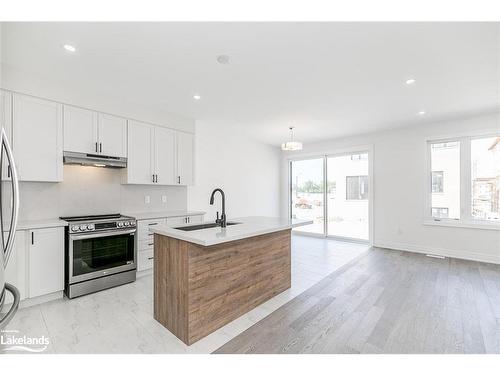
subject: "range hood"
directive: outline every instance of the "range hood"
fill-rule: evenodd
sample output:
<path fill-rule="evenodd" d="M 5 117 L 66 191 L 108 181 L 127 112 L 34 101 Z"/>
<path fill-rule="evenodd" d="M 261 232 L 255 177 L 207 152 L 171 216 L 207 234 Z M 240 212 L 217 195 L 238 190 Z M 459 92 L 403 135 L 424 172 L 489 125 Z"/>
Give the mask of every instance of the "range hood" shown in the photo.
<path fill-rule="evenodd" d="M 87 166 L 103 167 L 114 168 L 127 168 L 127 158 L 121 157 L 115 157 L 95 154 L 91 154 L 72 152 L 63 152 L 63 160 L 64 164 L 75 164 Z"/>

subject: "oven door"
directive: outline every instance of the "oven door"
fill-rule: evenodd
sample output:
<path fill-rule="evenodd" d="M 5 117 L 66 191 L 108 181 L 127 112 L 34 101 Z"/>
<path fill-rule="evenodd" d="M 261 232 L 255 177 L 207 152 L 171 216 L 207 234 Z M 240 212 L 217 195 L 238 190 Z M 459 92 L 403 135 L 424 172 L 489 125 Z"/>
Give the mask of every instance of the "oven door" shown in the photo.
<path fill-rule="evenodd" d="M 136 269 L 135 234 L 135 229 L 131 230 L 125 230 L 83 234 L 69 234 L 69 282 L 70 284 L 100 277 L 129 270 Z"/>

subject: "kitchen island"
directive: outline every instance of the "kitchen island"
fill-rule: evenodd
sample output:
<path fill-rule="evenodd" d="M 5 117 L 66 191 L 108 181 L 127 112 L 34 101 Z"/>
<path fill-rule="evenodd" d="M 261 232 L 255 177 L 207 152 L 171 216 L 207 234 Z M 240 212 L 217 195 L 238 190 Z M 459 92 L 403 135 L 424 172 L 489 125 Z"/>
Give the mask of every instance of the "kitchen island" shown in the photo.
<path fill-rule="evenodd" d="M 150 229 L 154 234 L 154 318 L 188 346 L 287 289 L 291 287 L 291 228 L 313 223 L 309 221 L 281 218 L 259 217 L 244 217 L 229 222 L 226 228 L 216 227 L 191 230 L 183 230 L 162 225 Z M 195 225 L 182 227 L 186 229 L 190 229 Z"/>

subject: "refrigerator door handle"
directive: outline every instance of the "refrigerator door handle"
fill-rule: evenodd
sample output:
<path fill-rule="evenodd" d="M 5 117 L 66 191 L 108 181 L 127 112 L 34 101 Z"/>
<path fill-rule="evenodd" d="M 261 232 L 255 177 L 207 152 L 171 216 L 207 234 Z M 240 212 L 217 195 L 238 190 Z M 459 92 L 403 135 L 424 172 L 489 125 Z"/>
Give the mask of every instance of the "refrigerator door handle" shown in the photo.
<path fill-rule="evenodd" d="M 4 254 L 4 267 L 6 267 L 8 263 L 13 247 L 14 243 L 15 235 L 17 228 L 18 221 L 19 201 L 19 184 L 17 172 L 11 147 L 4 129 L 3 127 L 1 130 L 1 135 L 0 152 L 4 146 L 11 172 L 12 194 L 12 203 L 11 221 L 7 241 L 5 245 Z M 1 212 L 0 214 L 0 221 L 1 219 Z"/>
<path fill-rule="evenodd" d="M 20 294 L 17 288 L 16 288 L 12 285 L 6 282 L 5 287 L 6 291 L 10 291 L 13 296 L 14 300 L 9 311 L 0 319 L 0 329 L 3 329 L 9 322 L 17 311 L 19 306 L 20 298 Z"/>

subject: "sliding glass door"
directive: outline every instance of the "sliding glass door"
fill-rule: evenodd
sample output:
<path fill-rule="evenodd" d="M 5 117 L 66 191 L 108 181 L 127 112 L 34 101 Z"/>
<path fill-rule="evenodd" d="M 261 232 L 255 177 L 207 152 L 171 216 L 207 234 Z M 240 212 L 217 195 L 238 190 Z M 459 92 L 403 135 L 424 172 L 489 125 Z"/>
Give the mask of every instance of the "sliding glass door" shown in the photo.
<path fill-rule="evenodd" d="M 325 234 L 324 223 L 324 158 L 316 158 L 314 159 L 300 160 L 291 162 L 290 167 L 290 210 L 292 218 L 308 220 L 312 220 L 313 224 L 306 226 L 300 227 L 300 231 L 310 233 L 321 234 Z"/>
<path fill-rule="evenodd" d="M 361 240 L 369 240 L 369 197 L 370 188 L 368 151 L 338 155 L 328 155 L 315 158 L 300 160 L 294 160 L 290 162 L 290 214 L 292 218 L 312 220 L 314 224 L 297 228 L 297 231 L 320 235 Z"/>
<path fill-rule="evenodd" d="M 327 173 L 328 179 L 327 204 L 328 220 L 327 233 L 332 236 L 368 240 L 369 238 L 369 208 L 368 204 L 369 190 L 368 165 L 368 153 L 361 153 L 339 156 L 327 157 Z"/>

